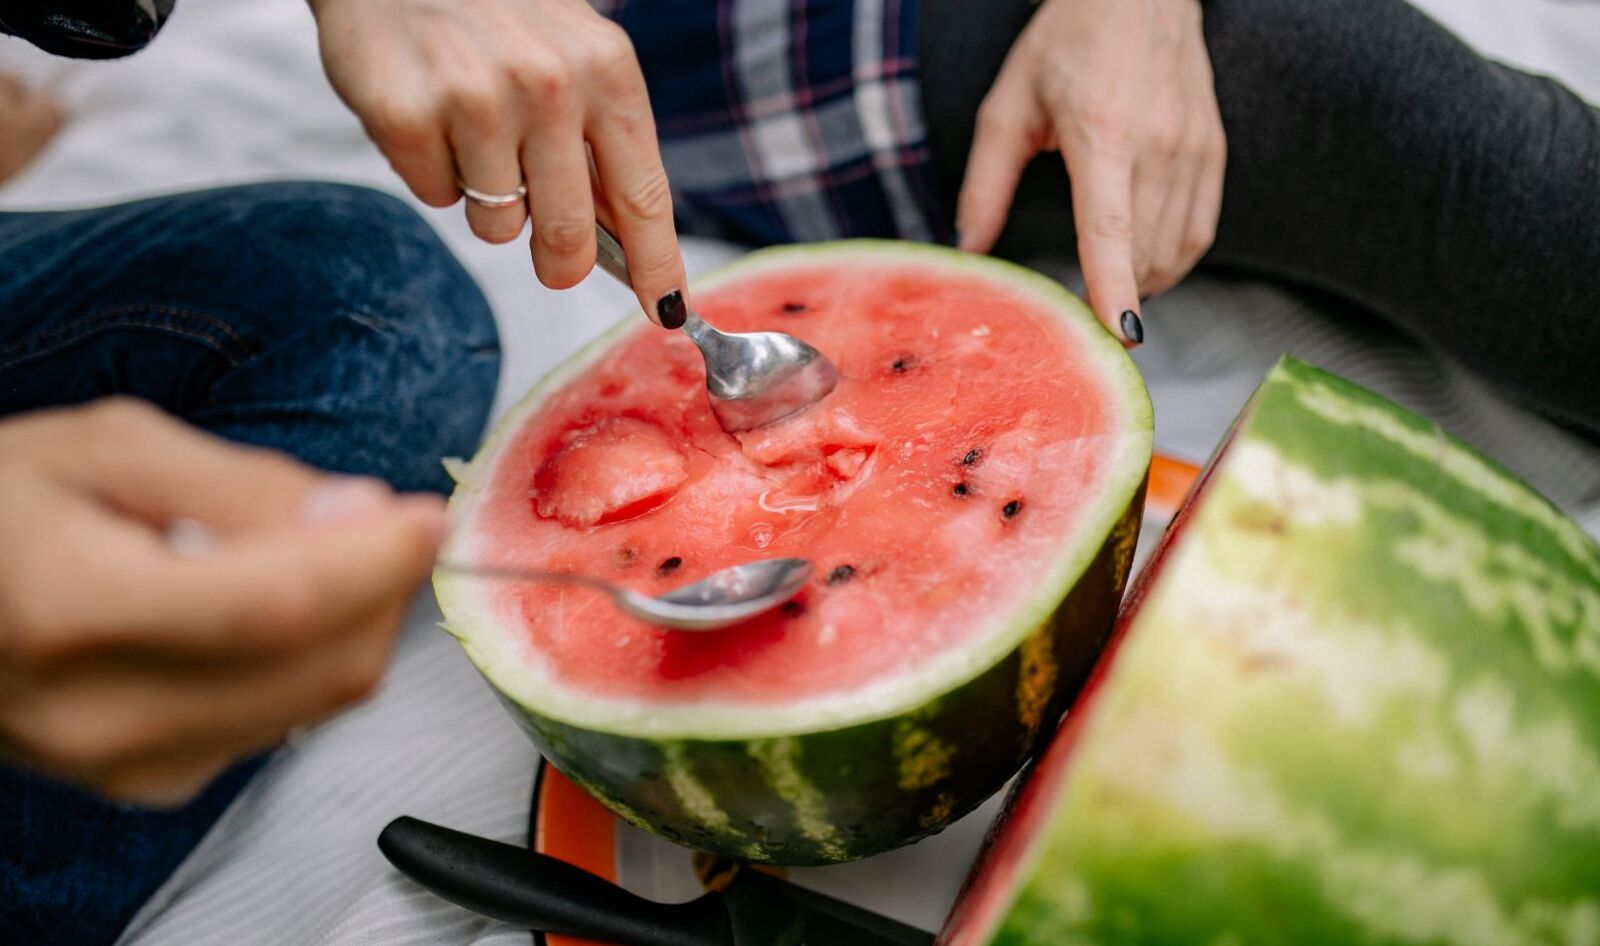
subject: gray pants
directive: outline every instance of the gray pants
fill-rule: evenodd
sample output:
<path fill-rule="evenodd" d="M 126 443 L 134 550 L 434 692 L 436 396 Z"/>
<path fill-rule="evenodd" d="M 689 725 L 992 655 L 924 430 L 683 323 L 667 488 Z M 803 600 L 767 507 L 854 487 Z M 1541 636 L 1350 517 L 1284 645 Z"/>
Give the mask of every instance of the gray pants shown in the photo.
<path fill-rule="evenodd" d="M 1403 0 L 1207 0 L 1203 20 L 1230 152 L 1216 245 L 1203 261 L 1328 291 L 1379 314 L 1542 412 L 1594 436 L 1600 430 L 1600 114 L 1557 82 L 1489 62 Z M 943 195 L 953 207 L 972 137 L 975 113 L 1014 38 L 1035 8 L 1028 0 L 920 0 L 919 58 L 931 146 Z M 1020 258 L 1073 250 L 1074 242 L 1067 178 L 1058 155 L 1048 154 L 1029 166 L 997 254 Z"/>

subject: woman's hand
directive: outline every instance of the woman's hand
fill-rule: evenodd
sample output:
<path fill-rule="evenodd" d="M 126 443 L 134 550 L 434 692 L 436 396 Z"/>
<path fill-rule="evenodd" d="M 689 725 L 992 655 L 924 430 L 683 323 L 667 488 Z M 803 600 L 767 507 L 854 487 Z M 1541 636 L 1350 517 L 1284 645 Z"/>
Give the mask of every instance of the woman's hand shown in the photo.
<path fill-rule="evenodd" d="M 662 299 L 685 285 L 670 196 L 641 70 L 627 35 L 580 0 L 311 0 L 318 22 L 324 64 L 334 87 L 418 198 L 431 206 L 448 206 L 461 197 L 460 183 L 489 194 L 513 194 L 526 179 L 527 203 L 492 209 L 469 202 L 466 213 L 475 234 L 493 243 L 514 240 L 532 216 L 532 260 L 541 282 L 553 288 L 570 288 L 594 268 L 596 214 L 613 226 L 625 247 L 634 286 L 645 312 L 660 321 Z"/>
<path fill-rule="evenodd" d="M 0 757 L 76 782 L 118 799 L 172 805 L 191 796 L 234 759 L 277 744 L 289 729 L 317 721 L 371 692 L 386 667 L 394 632 L 414 589 L 428 574 L 445 528 L 442 504 L 436 496 L 396 497 L 376 481 L 327 476 L 274 453 L 232 445 L 190 428 L 139 402 L 111 400 L 86 407 L 26 415 L 0 422 Z M 202 522 L 217 538 L 204 556 L 186 555 L 166 539 L 168 526 L 181 518 Z"/>
<path fill-rule="evenodd" d="M 1199 0 L 1046 0 L 1013 46 L 996 81 L 979 110 L 975 138 L 958 203 L 957 224 L 962 249 L 985 253 L 1001 233 L 1023 167 L 1039 151 L 1060 150 L 1072 183 L 1072 209 L 1091 307 L 1113 331 L 1125 336 L 1143 334 L 1137 319 L 1124 319 L 1123 312 L 1139 313 L 1141 299 L 1173 287 L 1197 262 L 1213 241 L 1221 203 L 1226 146 L 1204 41 Z"/>
<path fill-rule="evenodd" d="M 16 79 L 0 73 L 0 183 L 5 182 L 29 163 L 55 135 L 62 123 L 61 112 L 52 99 L 42 92 L 29 89 Z"/>

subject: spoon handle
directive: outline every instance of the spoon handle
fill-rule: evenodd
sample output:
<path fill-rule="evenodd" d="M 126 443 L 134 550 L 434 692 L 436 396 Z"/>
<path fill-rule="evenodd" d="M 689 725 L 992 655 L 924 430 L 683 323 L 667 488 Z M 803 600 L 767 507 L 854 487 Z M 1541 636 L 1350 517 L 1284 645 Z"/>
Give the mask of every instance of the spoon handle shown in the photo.
<path fill-rule="evenodd" d="M 597 222 L 596 227 L 596 237 L 597 247 L 596 264 L 604 271 L 626 287 L 632 288 L 631 279 L 628 272 L 625 254 L 617 238 L 605 227 Z"/>

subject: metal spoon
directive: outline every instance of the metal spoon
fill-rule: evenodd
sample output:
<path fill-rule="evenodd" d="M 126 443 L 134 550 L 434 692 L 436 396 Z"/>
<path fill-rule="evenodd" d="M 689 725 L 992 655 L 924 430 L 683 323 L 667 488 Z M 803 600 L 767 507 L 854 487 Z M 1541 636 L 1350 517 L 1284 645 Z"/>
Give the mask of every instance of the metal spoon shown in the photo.
<path fill-rule="evenodd" d="M 682 328 L 699 349 L 706 368 L 706 385 L 713 412 L 721 427 L 730 433 L 762 427 L 800 411 L 830 393 L 838 383 L 838 370 L 826 357 L 806 343 L 787 334 L 775 332 L 729 333 L 716 329 L 691 309 Z M 597 223 L 597 265 L 626 286 L 632 287 L 623 251 L 615 236 Z"/>
<path fill-rule="evenodd" d="M 655 598 L 615 584 L 586 576 L 517 567 L 444 561 L 437 565 L 438 572 L 502 580 L 551 582 L 589 587 L 608 593 L 620 610 L 643 621 L 671 629 L 689 631 L 707 631 L 729 626 L 775 608 L 794 597 L 809 580 L 814 568 L 809 560 L 798 558 L 779 558 L 746 563 L 717 571 L 703 579 L 675 589 Z"/>

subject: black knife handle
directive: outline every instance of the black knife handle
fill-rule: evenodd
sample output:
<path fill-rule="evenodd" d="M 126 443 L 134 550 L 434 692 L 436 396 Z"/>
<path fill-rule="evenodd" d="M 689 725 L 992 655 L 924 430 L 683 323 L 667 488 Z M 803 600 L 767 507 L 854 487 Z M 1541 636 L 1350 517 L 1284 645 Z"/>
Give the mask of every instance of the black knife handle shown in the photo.
<path fill-rule="evenodd" d="M 551 856 L 402 816 L 383 828 L 377 845 L 393 865 L 442 898 L 478 913 L 525 928 L 604 941 L 621 946 L 733 946 L 731 929 L 720 898 L 705 897 L 684 904 L 664 904 L 641 898 L 610 882 Z"/>

